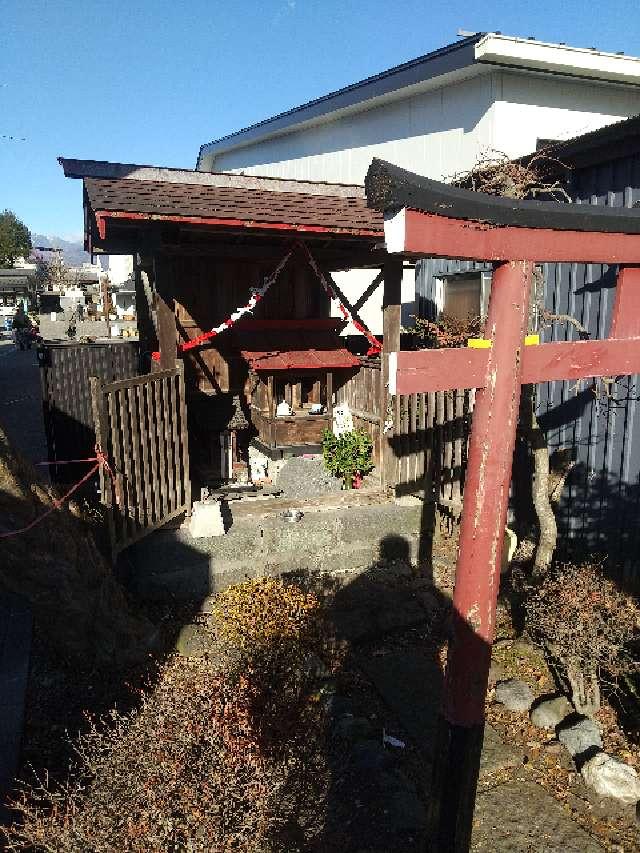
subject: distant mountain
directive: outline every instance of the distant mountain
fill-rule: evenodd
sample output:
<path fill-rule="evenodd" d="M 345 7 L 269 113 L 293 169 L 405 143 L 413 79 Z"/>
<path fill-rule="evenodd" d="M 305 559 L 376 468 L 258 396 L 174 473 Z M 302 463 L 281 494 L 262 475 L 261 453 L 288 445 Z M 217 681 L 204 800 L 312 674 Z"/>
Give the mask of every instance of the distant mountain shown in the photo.
<path fill-rule="evenodd" d="M 62 249 L 64 262 L 68 266 L 77 266 L 90 261 L 90 255 L 84 251 L 83 245 L 81 241 L 68 241 L 54 235 L 50 236 L 38 234 L 32 232 L 31 237 L 33 247 L 58 248 Z"/>

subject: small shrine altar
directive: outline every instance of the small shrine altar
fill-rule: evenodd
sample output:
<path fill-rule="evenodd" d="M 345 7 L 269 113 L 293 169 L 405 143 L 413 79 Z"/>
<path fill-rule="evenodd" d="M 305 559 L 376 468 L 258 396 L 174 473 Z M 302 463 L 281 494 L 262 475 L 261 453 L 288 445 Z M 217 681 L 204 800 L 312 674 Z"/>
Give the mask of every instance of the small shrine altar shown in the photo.
<path fill-rule="evenodd" d="M 251 420 L 257 432 L 254 443 L 273 460 L 290 453 L 320 452 L 323 430 L 331 428 L 334 391 L 340 381 L 360 366 L 360 360 L 341 344 L 339 333 L 345 322 L 335 318 L 298 320 L 246 320 L 236 333 L 241 354 L 250 369 Z"/>

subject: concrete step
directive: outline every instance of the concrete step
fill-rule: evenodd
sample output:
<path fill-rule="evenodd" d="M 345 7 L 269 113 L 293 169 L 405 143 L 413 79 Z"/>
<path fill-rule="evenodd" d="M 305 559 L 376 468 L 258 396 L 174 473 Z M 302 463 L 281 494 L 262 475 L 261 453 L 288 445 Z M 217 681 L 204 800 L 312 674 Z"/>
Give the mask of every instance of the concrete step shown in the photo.
<path fill-rule="evenodd" d="M 388 503 L 371 505 L 314 509 L 306 506 L 303 520 L 293 524 L 282 519 L 279 512 L 257 517 L 241 517 L 234 521 L 224 537 L 193 539 L 185 528 L 157 531 L 131 548 L 128 555 L 134 565 L 133 578 L 135 591 L 142 596 L 183 600 L 197 599 L 248 577 L 295 572 L 338 573 L 367 567 L 381 560 L 400 560 L 416 563 L 421 543 L 421 506 L 400 506 Z"/>

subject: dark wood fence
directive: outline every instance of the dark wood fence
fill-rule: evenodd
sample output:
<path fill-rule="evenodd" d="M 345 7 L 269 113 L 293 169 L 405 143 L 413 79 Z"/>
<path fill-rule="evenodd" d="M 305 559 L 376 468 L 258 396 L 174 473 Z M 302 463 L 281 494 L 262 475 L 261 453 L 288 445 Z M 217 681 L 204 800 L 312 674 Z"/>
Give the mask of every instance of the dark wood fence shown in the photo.
<path fill-rule="evenodd" d="M 466 469 L 468 436 L 475 395 L 473 391 L 459 391 L 424 393 L 394 397 L 394 410 L 393 429 L 388 431 L 388 440 L 392 449 L 392 462 L 394 469 L 387 477 L 387 481 L 395 484 L 398 493 L 405 494 L 426 492 L 436 500 L 439 505 L 450 510 L 454 514 L 459 513 L 462 501 L 462 491 Z"/>
<path fill-rule="evenodd" d="M 74 342 L 44 343 L 38 349 L 44 422 L 48 448 L 48 459 L 56 461 L 94 457 L 95 438 L 89 381 L 90 376 L 96 376 L 106 382 L 135 376 L 139 371 L 138 343 L 134 342 L 109 341 L 97 343 L 78 343 Z M 51 467 L 50 474 L 53 482 L 66 483 L 77 481 L 87 470 L 86 465 L 61 465 Z"/>
<path fill-rule="evenodd" d="M 372 438 L 374 445 L 374 460 L 377 467 L 384 463 L 387 467 L 385 481 L 394 486 L 399 494 L 428 493 L 444 508 L 456 515 L 461 510 L 463 485 L 466 471 L 468 439 L 476 391 L 470 390 L 418 394 L 394 397 L 390 410 L 383 422 L 381 410 L 381 387 L 380 362 L 363 360 L 362 367 L 336 390 L 337 404 L 347 403 L 351 411 L 355 428 L 364 429 Z M 384 441 L 390 446 L 391 453 L 381 454 Z"/>
<path fill-rule="evenodd" d="M 100 480 L 102 501 L 105 506 L 112 552 L 114 556 L 129 545 L 183 513 L 190 513 L 191 501 L 183 362 L 179 363 L 175 368 L 113 382 L 105 382 L 96 377 L 91 379 L 92 408 L 98 443 L 107 456 L 113 475 L 101 468 Z"/>

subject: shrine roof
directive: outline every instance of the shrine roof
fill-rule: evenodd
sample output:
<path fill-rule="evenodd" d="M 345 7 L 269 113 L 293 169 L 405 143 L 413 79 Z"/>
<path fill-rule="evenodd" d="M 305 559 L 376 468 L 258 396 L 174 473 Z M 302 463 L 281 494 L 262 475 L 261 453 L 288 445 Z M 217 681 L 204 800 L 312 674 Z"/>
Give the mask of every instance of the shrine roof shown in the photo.
<path fill-rule="evenodd" d="M 358 367 L 360 363 L 358 358 L 350 353 L 345 347 L 331 350 L 303 349 L 299 350 L 256 352 L 241 350 L 242 356 L 254 371 L 268 371 L 338 369 L 345 369 Z"/>
<path fill-rule="evenodd" d="M 214 220 L 221 226 L 227 221 L 233 224 L 241 223 L 254 228 L 280 226 L 298 230 L 321 230 L 382 236 L 383 231 L 381 214 L 367 207 L 365 200 L 357 196 L 317 195 L 306 192 L 278 191 L 232 186 L 208 186 L 161 181 L 100 178 L 85 178 L 84 183 L 90 205 L 94 212 L 100 211 L 147 214 L 151 217 L 161 219 L 167 217 L 189 218 L 193 217 Z"/>
<path fill-rule="evenodd" d="M 260 235 L 292 232 L 331 239 L 340 236 L 373 246 L 383 238 L 383 218 L 380 212 L 367 207 L 363 186 L 249 176 L 227 173 L 209 173 L 159 167 L 59 158 L 66 176 L 83 179 L 87 227 L 86 242 L 95 245 L 105 244 L 107 231 L 141 226 L 147 223 L 171 223 L 179 227 L 199 228 L 222 235 L 231 231 Z"/>
<path fill-rule="evenodd" d="M 233 334 L 243 357 L 254 371 L 308 370 L 353 368 L 360 365 L 359 359 L 341 345 L 338 331 L 344 324 L 335 318 L 327 318 L 319 320 L 277 321 L 249 320 Z"/>

